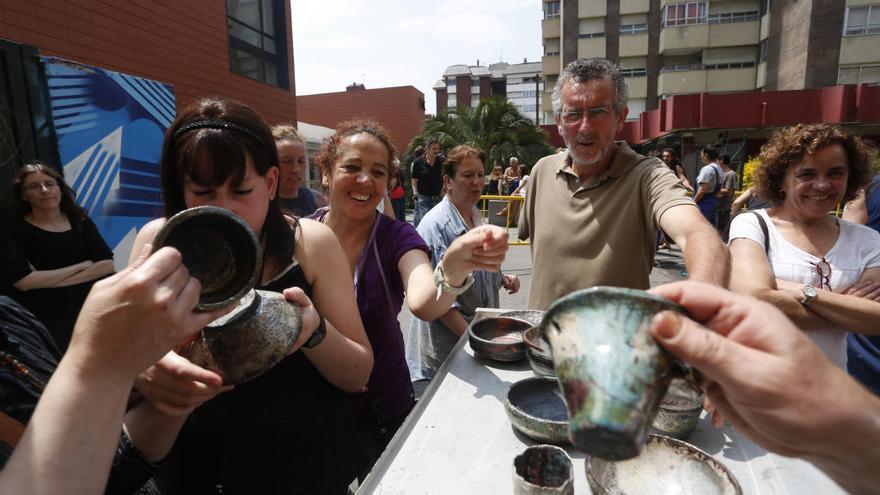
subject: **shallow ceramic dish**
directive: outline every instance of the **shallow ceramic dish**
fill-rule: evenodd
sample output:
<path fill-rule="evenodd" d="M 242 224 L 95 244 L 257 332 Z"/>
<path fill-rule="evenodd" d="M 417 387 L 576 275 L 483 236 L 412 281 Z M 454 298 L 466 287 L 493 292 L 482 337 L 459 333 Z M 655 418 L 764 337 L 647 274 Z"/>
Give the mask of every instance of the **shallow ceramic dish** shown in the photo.
<path fill-rule="evenodd" d="M 558 380 L 550 377 L 532 377 L 517 382 L 509 387 L 505 402 L 505 408 L 512 425 L 523 434 L 537 441 L 558 444 L 568 444 L 568 415 Z"/>
<path fill-rule="evenodd" d="M 196 310 L 208 311 L 228 306 L 236 302 L 255 286 L 262 265 L 260 245 L 252 229 L 237 215 L 227 210 L 211 206 L 203 206 L 184 210 L 171 217 L 158 232 L 153 242 L 154 252 L 165 246 L 175 247 L 181 254 L 183 263 L 191 275 L 200 281 L 202 288 Z"/>
<path fill-rule="evenodd" d="M 684 441 L 689 437 L 696 427 L 703 409 L 703 392 L 684 379 L 676 378 L 671 381 L 666 394 L 661 401 L 656 415 L 652 423 L 652 432 L 673 437 Z"/>
<path fill-rule="evenodd" d="M 649 493 L 742 495 L 742 489 L 733 474 L 721 463 L 705 452 L 686 442 L 662 435 L 651 435 L 639 456 L 625 461 L 607 461 L 597 457 L 586 457 L 587 477 L 593 493 L 599 495 L 629 495 Z"/>
<path fill-rule="evenodd" d="M 471 324 L 468 330 L 470 346 L 478 357 L 491 360 L 509 362 L 522 360 L 525 356 L 525 345 L 522 333 L 531 326 L 528 322 L 514 318 L 504 317 L 490 317 Z"/>
<path fill-rule="evenodd" d="M 528 448 L 514 459 L 514 495 L 573 495 L 574 491 L 573 473 L 571 459 L 563 449 L 552 445 L 537 445 Z"/>
<path fill-rule="evenodd" d="M 515 318 L 529 322 L 534 326 L 539 325 L 546 311 L 536 310 L 515 310 L 513 311 L 507 311 L 499 314 L 499 316 Z"/>
<path fill-rule="evenodd" d="M 523 334 L 524 341 L 526 345 L 526 355 L 530 365 L 536 375 L 541 376 L 551 376 L 555 378 L 555 374 L 551 350 L 549 344 L 541 335 L 540 327 L 534 326 L 525 331 Z"/>

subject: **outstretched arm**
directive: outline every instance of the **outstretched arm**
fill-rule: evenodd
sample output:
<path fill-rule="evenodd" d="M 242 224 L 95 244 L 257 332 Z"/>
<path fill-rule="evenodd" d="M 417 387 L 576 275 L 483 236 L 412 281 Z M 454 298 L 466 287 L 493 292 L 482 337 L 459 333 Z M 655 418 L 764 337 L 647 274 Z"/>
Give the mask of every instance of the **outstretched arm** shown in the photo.
<path fill-rule="evenodd" d="M 693 206 L 685 204 L 669 207 L 662 215 L 660 219 L 660 227 L 682 249 L 688 274 L 690 280 L 706 282 L 723 287 L 727 286 L 730 268 L 730 262 L 727 248 L 722 242 L 717 232 Z"/>

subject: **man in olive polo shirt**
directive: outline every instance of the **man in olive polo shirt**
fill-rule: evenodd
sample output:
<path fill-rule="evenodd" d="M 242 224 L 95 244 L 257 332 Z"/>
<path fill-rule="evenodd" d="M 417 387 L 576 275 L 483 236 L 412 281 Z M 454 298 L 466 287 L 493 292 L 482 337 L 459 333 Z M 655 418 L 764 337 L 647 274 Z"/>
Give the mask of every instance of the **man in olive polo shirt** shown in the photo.
<path fill-rule="evenodd" d="M 544 310 L 557 299 L 576 290 L 601 284 L 647 290 L 653 261 L 656 232 L 659 227 L 683 250 L 689 278 L 724 286 L 729 272 L 728 252 L 714 229 L 703 217 L 674 173 L 658 159 L 645 157 L 632 151 L 625 142 L 614 142 L 614 135 L 622 128 L 628 112 L 626 84 L 616 68 L 608 59 L 577 59 L 568 65 L 558 79 L 552 98 L 559 131 L 568 150 L 543 158 L 534 166 L 527 189 L 525 204 L 519 227 L 519 238 L 530 240 L 533 267 L 528 306 Z"/>

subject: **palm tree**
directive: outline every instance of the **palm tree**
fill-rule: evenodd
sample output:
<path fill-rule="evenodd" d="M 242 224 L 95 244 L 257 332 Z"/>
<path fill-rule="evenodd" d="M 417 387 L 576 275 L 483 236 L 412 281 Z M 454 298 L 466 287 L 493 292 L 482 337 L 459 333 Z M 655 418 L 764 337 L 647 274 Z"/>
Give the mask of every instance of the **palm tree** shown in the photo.
<path fill-rule="evenodd" d="M 416 147 L 423 146 L 425 140 L 430 136 L 438 137 L 441 148 L 447 150 L 459 144 L 464 144 L 479 147 L 488 153 L 487 170 L 494 163 L 505 165 L 511 156 L 517 156 L 521 163 L 532 165 L 541 158 L 553 152 L 553 148 L 547 144 L 545 132 L 521 114 L 513 104 L 501 97 L 496 96 L 482 99 L 475 109 L 459 107 L 430 118 L 426 123 L 422 133 L 411 142 L 406 154 L 411 157 Z"/>

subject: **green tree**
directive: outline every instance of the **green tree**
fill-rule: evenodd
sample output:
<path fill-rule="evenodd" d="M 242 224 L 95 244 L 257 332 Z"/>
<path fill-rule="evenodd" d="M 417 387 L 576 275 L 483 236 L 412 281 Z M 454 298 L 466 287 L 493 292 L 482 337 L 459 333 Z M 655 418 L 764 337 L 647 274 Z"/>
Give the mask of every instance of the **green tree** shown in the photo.
<path fill-rule="evenodd" d="M 483 98 L 475 109 L 460 107 L 439 114 L 427 120 L 422 133 L 411 141 L 405 157 L 413 156 L 416 148 L 423 145 L 428 137 L 433 136 L 439 138 L 441 149 L 448 151 L 452 147 L 462 144 L 479 147 L 488 153 L 487 170 L 496 162 L 505 167 L 510 157 L 516 156 L 522 164 L 533 166 L 540 158 L 553 153 L 554 149 L 546 142 L 546 133 L 519 112 L 515 106 L 503 98 L 497 97 Z"/>

